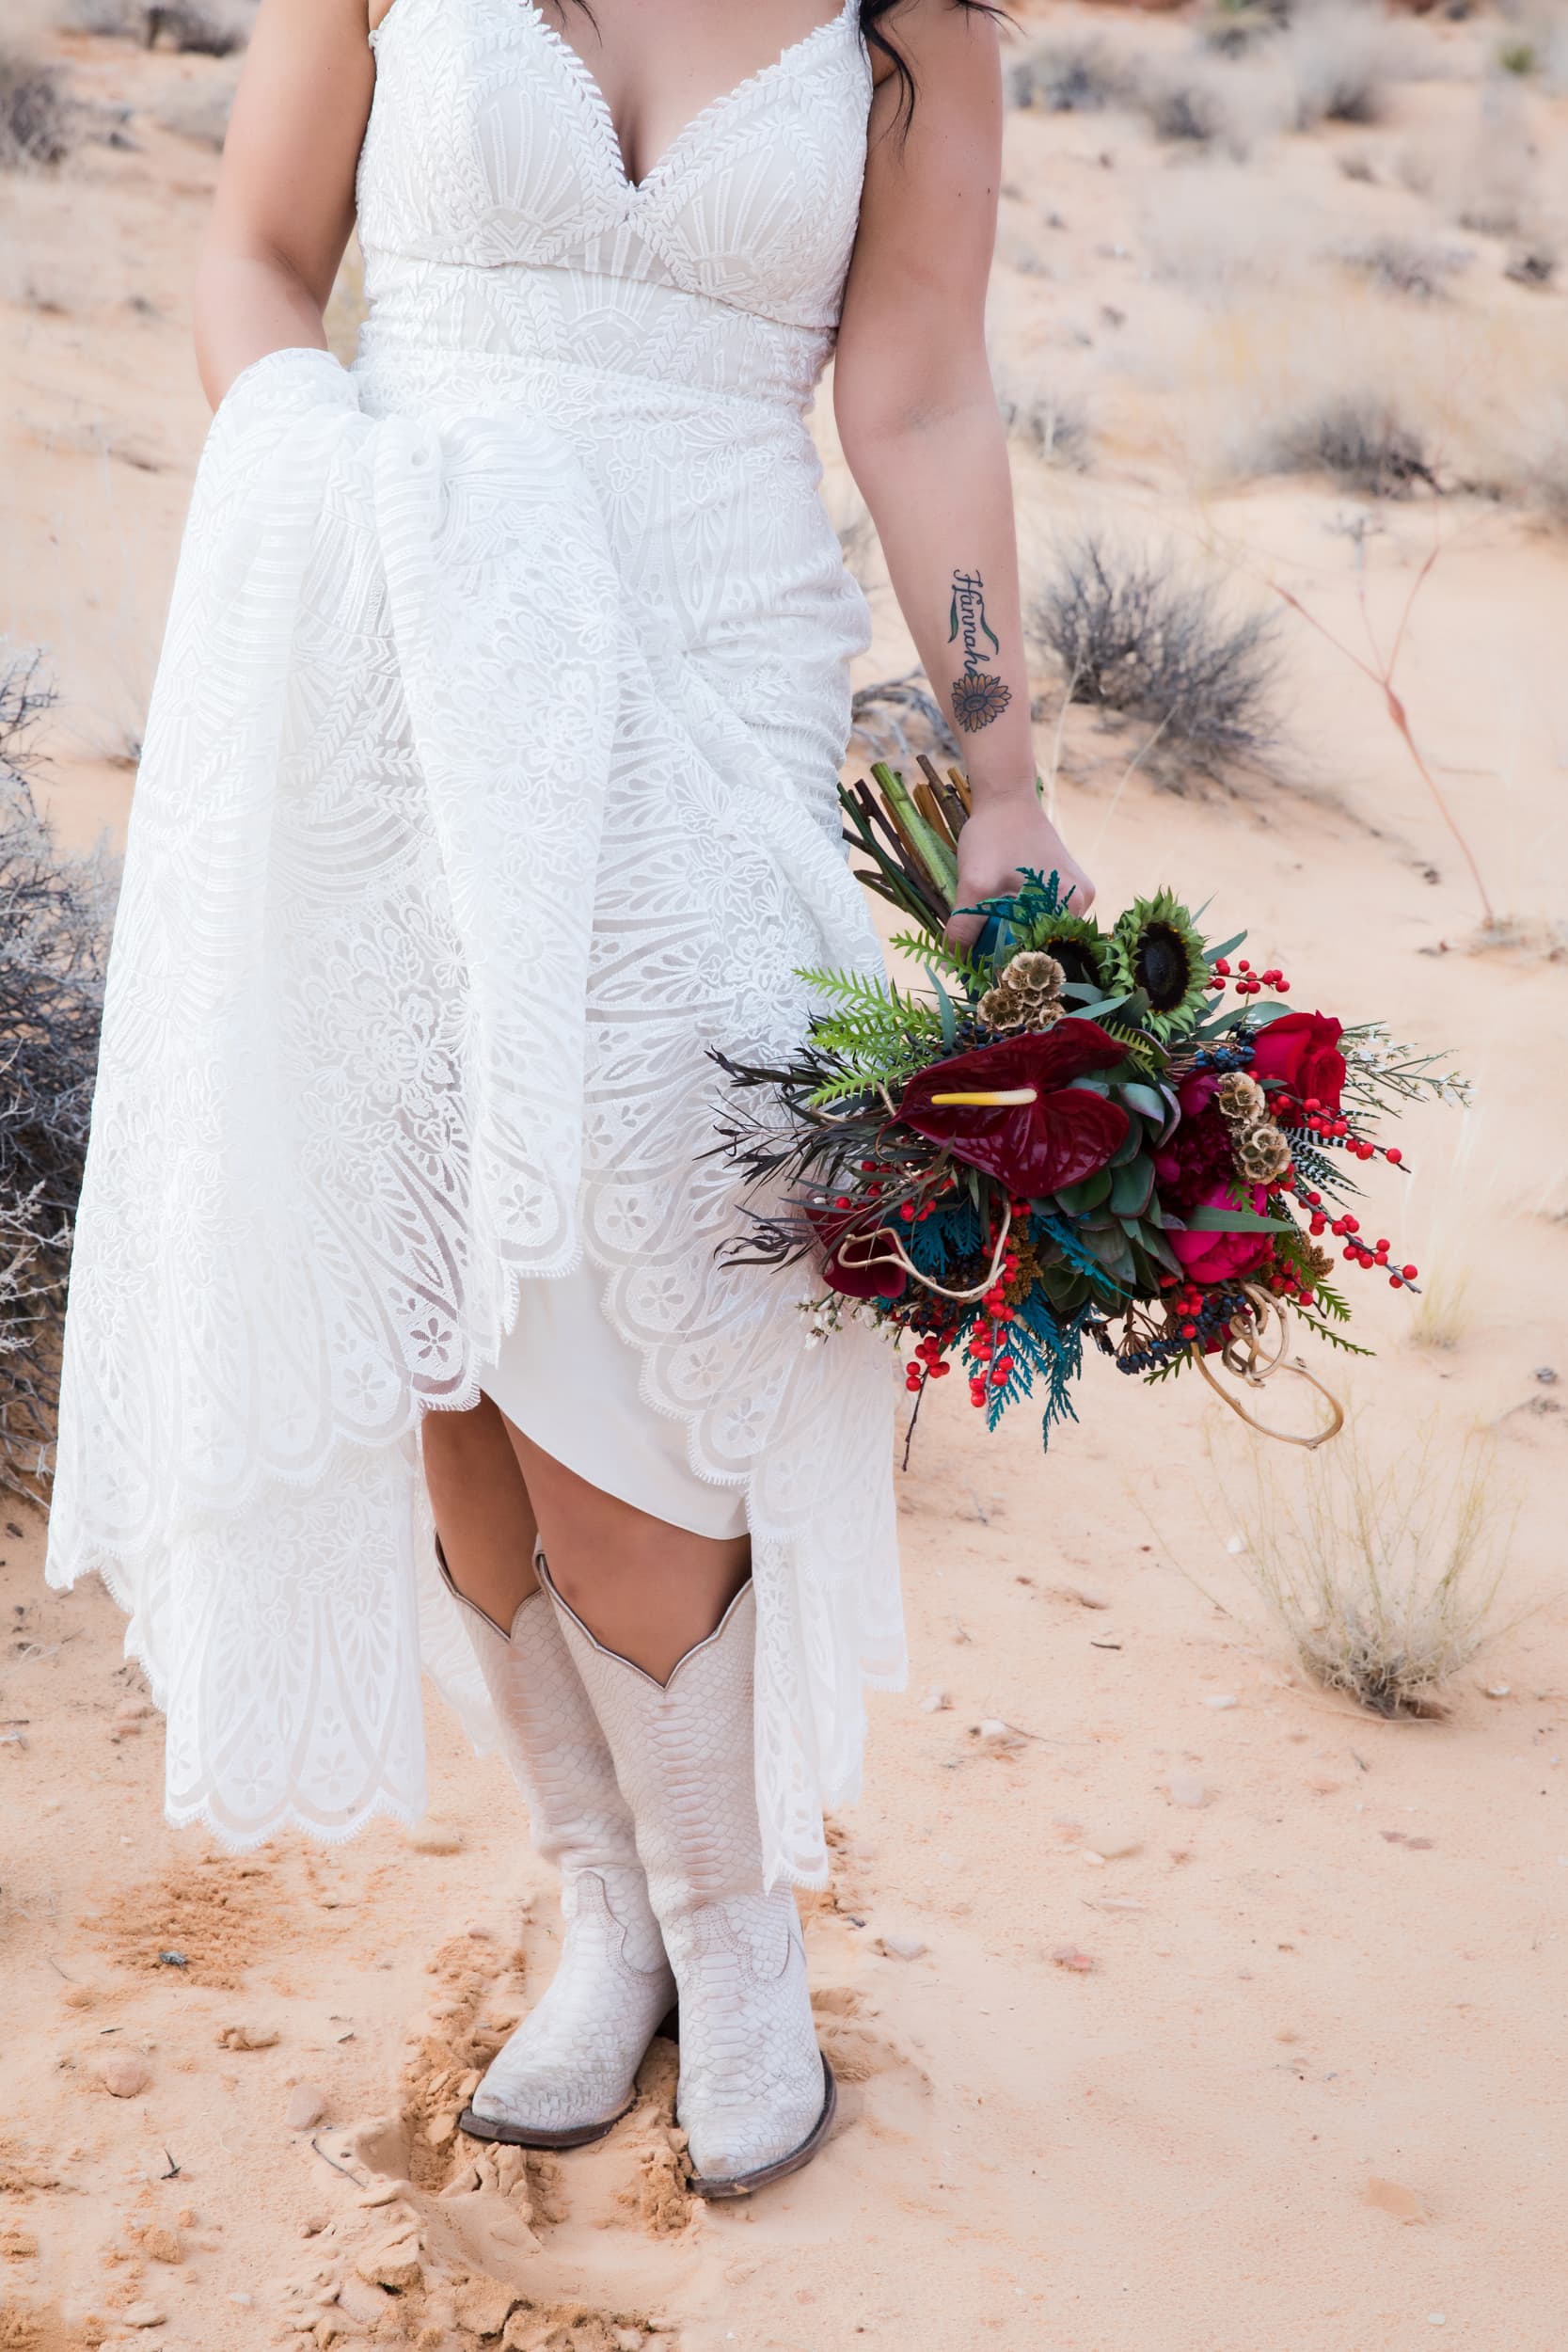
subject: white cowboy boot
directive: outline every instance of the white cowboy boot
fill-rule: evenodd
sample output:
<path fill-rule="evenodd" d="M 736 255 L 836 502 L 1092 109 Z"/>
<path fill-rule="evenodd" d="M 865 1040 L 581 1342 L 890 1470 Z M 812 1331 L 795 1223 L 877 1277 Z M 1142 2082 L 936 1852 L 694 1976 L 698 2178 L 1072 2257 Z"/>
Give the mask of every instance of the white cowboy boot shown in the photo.
<path fill-rule="evenodd" d="M 547 1582 L 572 1655 L 614 1757 L 617 1777 L 630 1805 L 652 1900 L 680 1994 L 680 2068 L 677 2118 L 688 2136 L 694 2193 L 710 2198 L 738 2197 L 800 2168 L 818 2151 L 832 2121 L 836 2096 L 832 2074 L 816 2043 L 798 1910 L 787 1884 L 765 1892 L 753 1770 L 754 1594 L 749 1581 L 713 1633 L 680 1660 L 665 1685 L 599 1644 Z"/>
<path fill-rule="evenodd" d="M 459 2122 L 469 2137 L 527 2147 L 566 2149 L 601 2137 L 630 2106 L 638 2067 L 676 1994 L 636 1845 L 631 1816 L 618 1787 L 610 1754 L 566 1647 L 551 1600 L 537 1588 L 518 1607 L 509 1636 L 455 1589 L 442 1561 L 442 1574 L 464 1607 L 469 1636 L 497 1715 L 504 1755 L 526 1798 L 535 1850 L 562 1871 L 565 1936 L 557 1970 L 545 1994 L 499 2051 Z"/>

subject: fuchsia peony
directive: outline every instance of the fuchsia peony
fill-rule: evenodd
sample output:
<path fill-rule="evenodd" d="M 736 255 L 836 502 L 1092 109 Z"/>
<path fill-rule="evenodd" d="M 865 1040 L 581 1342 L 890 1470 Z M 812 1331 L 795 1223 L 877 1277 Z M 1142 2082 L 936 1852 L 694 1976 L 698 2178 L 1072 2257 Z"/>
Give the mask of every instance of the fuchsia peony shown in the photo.
<path fill-rule="evenodd" d="M 1273 1238 L 1269 1233 L 1179 1231 L 1167 1231 L 1166 1239 L 1190 1280 L 1205 1285 L 1238 1280 L 1253 1271 L 1272 1253 Z M 1233 1210 L 1236 1206 L 1232 1182 L 1224 1182 L 1212 1186 L 1201 1200 L 1192 1200 L 1186 1206 Z M 1260 1214 L 1266 1208 L 1267 1195 L 1263 1186 L 1250 1187 L 1249 1205 Z"/>

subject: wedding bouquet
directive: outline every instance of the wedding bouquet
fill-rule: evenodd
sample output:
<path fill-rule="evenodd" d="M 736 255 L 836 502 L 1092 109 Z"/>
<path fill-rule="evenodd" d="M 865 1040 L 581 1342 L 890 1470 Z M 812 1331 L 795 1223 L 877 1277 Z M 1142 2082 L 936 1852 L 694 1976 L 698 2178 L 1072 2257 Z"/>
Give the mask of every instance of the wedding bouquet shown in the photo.
<path fill-rule="evenodd" d="M 969 806 L 964 776 L 924 760 L 914 787 L 884 764 L 840 798 L 863 882 L 913 921 L 893 945 L 925 971 L 926 991 L 847 972 L 802 973 L 824 1004 L 790 1060 L 770 1068 L 718 1057 L 732 1087 L 721 1143 L 757 1203 L 732 1263 L 816 1263 L 821 1279 L 805 1305 L 812 1341 L 828 1339 L 847 1313 L 883 1327 L 907 1348 L 905 1384 L 915 1397 L 958 1366 L 990 1427 L 1021 1397 L 1041 1396 L 1044 1430 L 1069 1416 L 1085 1335 L 1127 1374 L 1159 1381 L 1197 1365 L 1245 1420 L 1252 1417 L 1212 1373 L 1211 1357 L 1253 1388 L 1281 1364 L 1291 1325 L 1352 1354 L 1339 1264 L 1413 1290 L 1418 1268 L 1363 1228 L 1352 1166 L 1402 1168 L 1402 1152 L 1374 1133 L 1379 1118 L 1427 1093 L 1464 1103 L 1467 1084 L 1371 1023 L 1291 1009 L 1285 974 L 1239 955 L 1245 933 L 1212 943 L 1168 890 L 1137 900 L 1106 928 L 1062 898 L 1055 875 L 1027 874 L 1017 895 L 989 901 L 976 948 L 958 951 L 944 937 L 957 886 L 956 841 Z M 1343 1419 L 1326 1390 L 1291 1359 L 1332 1406 L 1330 1423 L 1293 1442 L 1320 1444 Z"/>

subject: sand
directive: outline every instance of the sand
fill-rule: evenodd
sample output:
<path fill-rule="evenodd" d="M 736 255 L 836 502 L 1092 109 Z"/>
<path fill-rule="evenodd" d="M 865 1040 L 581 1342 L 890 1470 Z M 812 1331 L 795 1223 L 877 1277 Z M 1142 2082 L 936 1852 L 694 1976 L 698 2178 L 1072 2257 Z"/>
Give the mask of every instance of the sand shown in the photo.
<path fill-rule="evenodd" d="M 1565 966 L 1568 552 L 1517 491 L 1458 486 L 1514 462 L 1509 401 L 1561 330 L 1561 297 L 1506 278 L 1509 240 L 1449 229 L 1400 175 L 1413 151 L 1459 154 L 1479 107 L 1488 24 L 1426 26 L 1442 76 L 1398 86 L 1386 123 L 1272 142 L 1213 198 L 1212 160 L 1156 146 L 1130 115 L 1014 115 L 993 327 L 1004 384 L 1083 398 L 1094 429 L 1086 472 L 1017 459 L 1031 584 L 1061 533 L 1095 522 L 1219 565 L 1243 608 L 1286 586 L 1359 653 L 1365 610 L 1385 644 L 1431 551 L 1397 677 L 1419 740 L 1489 882 L 1495 925 L 1371 682 L 1296 618 L 1281 624 L 1289 747 L 1274 777 L 1173 793 L 1142 727 L 1113 735 L 1076 708 L 1060 730 L 1056 804 L 1111 905 L 1168 880 L 1293 973 L 1299 1001 L 1386 1015 L 1399 1034 L 1451 1046 L 1479 1084 L 1476 1109 L 1410 1120 L 1408 1186 L 1382 1185 L 1388 1230 L 1434 1278 L 1429 1334 L 1381 1287 L 1354 1294 L 1377 1357 L 1349 1382 L 1368 1448 L 1446 1458 L 1476 1429 L 1494 1444 L 1490 1512 L 1509 1565 L 1491 1646 L 1457 1677 L 1445 1721 L 1384 1723 L 1307 1682 L 1254 1595 L 1246 1440 L 1196 1384 L 1149 1392 L 1092 1365 L 1078 1427 L 1043 1456 L 1028 1412 L 988 1440 L 955 1381 L 928 1401 L 900 1487 L 914 1673 L 908 1693 L 874 1701 L 866 1798 L 833 1823 L 834 1884 L 805 1906 L 822 2032 L 845 2087 L 838 2133 L 814 2169 L 747 2207 L 706 2210 L 687 2199 L 672 2117 L 673 2053 L 656 2044 L 637 2111 L 600 2150 L 526 2163 L 454 2133 L 467 2089 L 551 1965 L 551 1895 L 499 1762 L 473 1759 L 437 1701 L 430 1706 L 435 1830 L 235 1858 L 160 1823 L 161 1735 L 103 1593 L 47 1594 L 36 1518 L 0 1504 L 3 2112 L 0 2127 L 0 2347 L 52 2352 L 104 2342 L 228 2352 L 288 2342 L 818 2352 L 997 2345 L 1064 2352 L 1557 2352 L 1565 2293 L 1560 2051 L 1568 1679 L 1560 1511 L 1568 1462 L 1568 1136 L 1560 1077 Z M 129 107 L 130 149 L 87 144 L 56 175 L 0 182 L 0 626 L 45 653 L 60 691 L 45 790 L 69 840 L 119 832 L 203 410 L 188 351 L 188 275 L 216 155 L 158 118 L 198 120 L 233 68 L 72 34 L 54 40 L 84 99 Z M 1348 336 L 1358 353 L 1409 342 L 1409 382 L 1439 424 L 1446 494 L 1374 502 L 1317 479 L 1252 478 L 1227 456 L 1291 371 L 1328 367 Z M 1322 240 L 1390 229 L 1452 238 L 1474 255 L 1445 302 L 1389 310 L 1322 259 Z M 1149 261 L 1181 243 L 1184 205 L 1301 237 L 1273 278 L 1237 233 L 1224 300 Z M 1154 55 L 1190 38 L 1168 21 L 1095 8 L 1094 24 Z M 1563 103 L 1528 91 L 1529 127 L 1547 181 L 1568 147 Z M 879 639 L 865 678 L 907 667 L 907 644 L 871 570 Z M 854 506 L 824 422 L 829 496 L 847 523 Z M 1041 761 L 1058 752 L 1055 692 L 1042 677 Z M 1276 1448 L 1263 1474 L 1285 1490 L 1298 1458 Z"/>

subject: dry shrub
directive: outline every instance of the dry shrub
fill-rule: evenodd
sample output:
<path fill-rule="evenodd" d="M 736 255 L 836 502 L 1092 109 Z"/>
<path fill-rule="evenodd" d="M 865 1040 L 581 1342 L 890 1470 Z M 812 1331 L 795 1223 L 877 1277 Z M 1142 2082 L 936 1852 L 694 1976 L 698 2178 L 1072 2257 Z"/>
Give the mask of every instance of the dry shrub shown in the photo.
<path fill-rule="evenodd" d="M 1008 97 L 1015 106 L 1051 112 L 1089 112 L 1132 103 L 1136 81 L 1130 62 L 1097 37 L 1043 40 L 1010 70 L 1007 79 Z"/>
<path fill-rule="evenodd" d="M 1434 455 L 1418 428 L 1402 414 L 1393 396 L 1346 393 L 1305 403 L 1280 420 L 1257 451 L 1258 470 L 1270 473 L 1325 473 L 1344 487 L 1369 496 L 1394 499 L 1409 496 L 1418 487 L 1439 488 Z"/>
<path fill-rule="evenodd" d="M 896 678 L 874 681 L 855 691 L 852 699 L 848 755 L 867 761 L 881 759 L 909 765 L 923 752 L 946 762 L 961 758 L 945 717 L 918 669 Z"/>
<path fill-rule="evenodd" d="M 102 1010 L 111 882 L 103 858 L 73 859 L 59 851 L 28 787 L 29 736 L 51 698 L 38 684 L 35 664 L 14 659 L 0 673 L 0 1486 L 40 1500 L 46 1489 L 57 1398 L 58 1339 L 73 1218 L 85 1155 Z"/>
<path fill-rule="evenodd" d="M 1292 87 L 1294 125 L 1305 132 L 1326 120 L 1363 126 L 1382 120 L 1387 111 L 1391 84 L 1404 69 L 1404 49 L 1380 9 L 1362 0 L 1320 0 L 1320 4 L 1296 9 L 1276 52 Z"/>
<path fill-rule="evenodd" d="M 1418 300 L 1442 299 L 1449 294 L 1452 280 L 1469 265 L 1472 255 L 1462 249 L 1445 246 L 1417 237 L 1388 233 L 1347 248 L 1341 257 L 1345 264 L 1379 291 Z"/>
<path fill-rule="evenodd" d="M 1070 700 L 1097 706 L 1108 714 L 1154 725 L 1164 758 L 1182 755 L 1209 773 L 1234 763 L 1260 761 L 1278 740 L 1274 701 L 1277 674 L 1275 619 L 1269 612 L 1236 615 L 1221 584 L 1196 574 L 1173 548 L 1135 553 L 1091 532 L 1058 553 L 1053 573 L 1029 609 L 1028 627 L 1031 641 L 1061 665 Z"/>
<path fill-rule="evenodd" d="M 244 0 L 168 0 L 162 6 L 155 0 L 145 8 L 145 39 L 149 48 L 166 41 L 178 52 L 223 58 L 244 48 L 248 40 L 254 10 L 244 5 Z"/>
<path fill-rule="evenodd" d="M 1386 1718 L 1433 1717 L 1446 1713 L 1445 1686 L 1474 1659 L 1486 1638 L 1512 1535 L 1513 1514 L 1500 1508 L 1492 1452 L 1482 1439 L 1471 1437 L 1457 1449 L 1437 1434 L 1376 1464 L 1353 1425 L 1337 1439 L 1305 1460 L 1298 1482 L 1290 1481 L 1276 1453 L 1255 1452 L 1244 1517 L 1246 1570 L 1304 1669 L 1320 1684 Z"/>
<path fill-rule="evenodd" d="M 13 169 L 59 164 L 74 144 L 72 116 L 59 69 L 41 60 L 26 42 L 8 31 L 0 33 L 0 168 Z"/>

